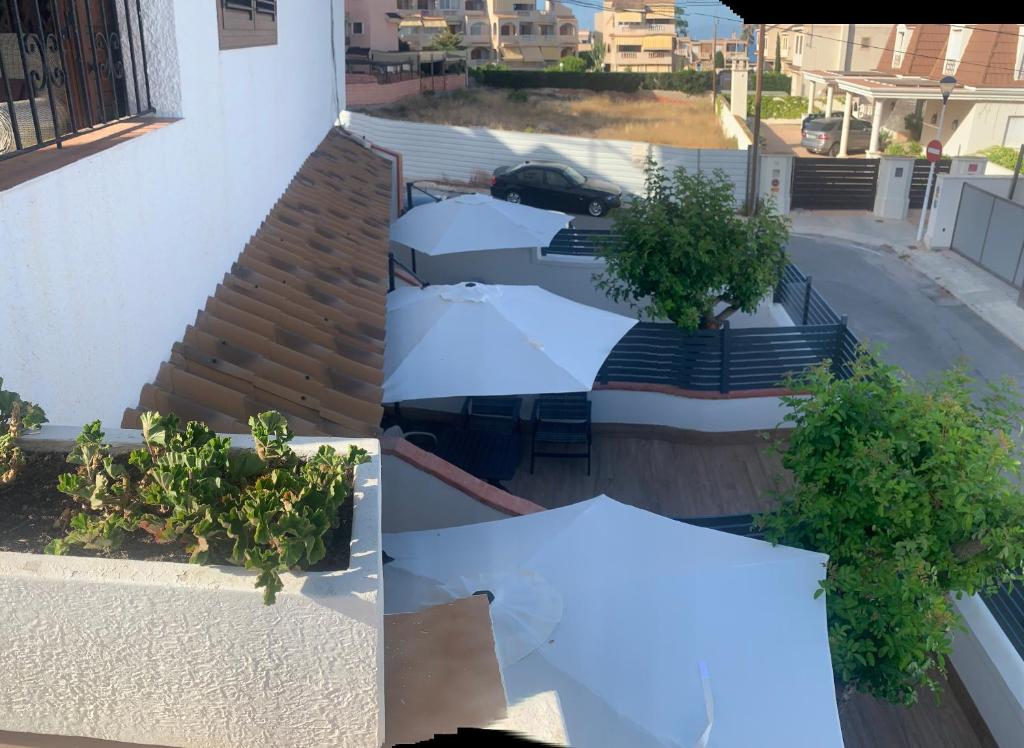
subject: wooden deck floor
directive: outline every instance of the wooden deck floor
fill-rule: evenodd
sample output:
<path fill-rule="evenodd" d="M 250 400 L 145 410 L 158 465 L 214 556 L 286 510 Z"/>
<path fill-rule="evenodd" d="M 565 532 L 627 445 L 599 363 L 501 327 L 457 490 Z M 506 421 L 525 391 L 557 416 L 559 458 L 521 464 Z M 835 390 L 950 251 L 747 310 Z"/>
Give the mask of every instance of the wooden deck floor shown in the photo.
<path fill-rule="evenodd" d="M 585 460 L 537 458 L 535 472 L 529 472 L 529 443 L 524 450 L 524 459 L 514 478 L 503 484 L 509 492 L 550 508 L 560 507 L 601 494 L 665 516 L 684 517 L 747 513 L 771 508 L 775 504 L 771 494 L 774 476 L 782 476 L 784 472 L 777 456 L 771 453 L 767 441 L 747 436 L 672 440 L 594 433 L 591 476 L 587 476 Z"/>
<path fill-rule="evenodd" d="M 789 479 L 767 442 L 742 435 L 673 440 L 595 433 L 591 476 L 586 475 L 585 460 L 538 459 L 534 475 L 529 472 L 529 447 L 527 442 L 523 461 L 514 479 L 503 484 L 510 492 L 552 509 L 604 493 L 614 499 L 667 516 L 679 518 L 755 512 L 772 508 L 776 476 L 786 485 Z M 918 704 L 907 710 L 858 693 L 847 705 L 841 717 L 846 748 L 996 748 L 969 698 L 958 688 L 946 686 L 938 706 L 931 694 L 923 694 Z"/>

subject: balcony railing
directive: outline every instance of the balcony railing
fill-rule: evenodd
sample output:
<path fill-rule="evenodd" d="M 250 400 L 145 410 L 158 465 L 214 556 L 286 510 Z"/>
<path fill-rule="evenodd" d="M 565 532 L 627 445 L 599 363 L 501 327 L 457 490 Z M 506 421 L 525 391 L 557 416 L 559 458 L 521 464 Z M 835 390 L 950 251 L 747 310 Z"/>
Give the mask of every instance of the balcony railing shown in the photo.
<path fill-rule="evenodd" d="M 145 39 L 141 18 L 141 0 L 0 0 L 0 160 L 55 143 L 59 149 L 68 137 L 135 116 L 153 112 L 147 68 Z"/>

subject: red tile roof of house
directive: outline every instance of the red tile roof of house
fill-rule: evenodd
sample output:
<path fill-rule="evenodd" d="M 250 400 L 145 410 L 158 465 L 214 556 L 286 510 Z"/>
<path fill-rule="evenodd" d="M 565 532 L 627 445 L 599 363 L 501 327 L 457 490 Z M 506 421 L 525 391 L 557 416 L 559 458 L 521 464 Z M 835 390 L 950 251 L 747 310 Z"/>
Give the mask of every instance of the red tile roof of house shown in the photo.
<path fill-rule="evenodd" d="M 1017 47 L 1021 24 L 973 24 L 966 45 L 954 74 L 959 83 L 970 86 L 987 87 L 1024 87 L 1024 80 L 1015 80 L 1013 74 L 1017 56 Z M 944 76 L 944 65 L 951 26 L 946 24 L 919 24 L 907 26 L 910 36 L 901 66 L 895 69 L 892 64 L 898 27 L 893 26 L 878 65 L 878 72 L 910 76 L 921 76 L 937 81 Z"/>
<path fill-rule="evenodd" d="M 149 409 L 175 413 L 184 419 L 200 419 L 222 433 L 248 432 L 247 418 L 270 408 L 284 413 L 298 435 L 375 436 L 380 428 L 391 187 L 391 164 L 341 132 L 333 129 L 305 163 L 231 268 L 159 370 L 156 380 L 142 388 L 138 408 L 125 410 L 123 427 L 138 427 L 140 413 Z"/>

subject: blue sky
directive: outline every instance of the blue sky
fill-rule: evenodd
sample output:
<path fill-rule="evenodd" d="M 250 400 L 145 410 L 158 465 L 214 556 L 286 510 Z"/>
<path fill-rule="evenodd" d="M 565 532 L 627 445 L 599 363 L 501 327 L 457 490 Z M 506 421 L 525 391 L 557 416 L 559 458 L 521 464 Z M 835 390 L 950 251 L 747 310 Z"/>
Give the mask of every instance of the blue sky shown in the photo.
<path fill-rule="evenodd" d="M 725 4 L 712 4 L 711 0 L 696 0 L 692 3 L 681 2 L 677 3 L 687 10 L 691 38 L 712 38 L 714 18 L 707 16 L 717 16 L 721 18 L 731 18 L 735 21 L 719 20 L 719 36 L 727 36 L 734 31 L 739 34 L 742 24 L 738 16 Z M 561 0 L 564 4 L 570 7 L 579 19 L 582 28 L 593 28 L 593 15 L 597 12 L 594 8 L 581 6 L 570 0 Z M 585 6 L 593 6 L 601 4 L 599 0 L 583 0 Z"/>

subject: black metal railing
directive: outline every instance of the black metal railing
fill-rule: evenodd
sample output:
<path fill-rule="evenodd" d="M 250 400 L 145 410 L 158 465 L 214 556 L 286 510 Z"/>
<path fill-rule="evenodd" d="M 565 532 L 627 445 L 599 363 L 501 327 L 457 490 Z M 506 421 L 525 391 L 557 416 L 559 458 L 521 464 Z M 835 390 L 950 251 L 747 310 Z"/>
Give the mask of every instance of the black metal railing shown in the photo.
<path fill-rule="evenodd" d="M 837 376 L 845 378 L 851 374 L 850 365 L 857 353 L 859 342 L 848 327 L 847 318 L 836 313 L 797 267 L 788 265 L 774 295 L 774 301 L 782 305 L 794 322 L 792 327 L 733 328 L 727 322 L 718 330 L 699 330 L 689 333 L 670 323 L 640 322 L 616 345 L 600 370 L 598 383 L 620 382 L 661 385 L 690 390 L 724 393 L 781 388 L 789 376 L 798 376 L 827 360 Z"/>
<path fill-rule="evenodd" d="M 147 56 L 140 0 L 0 0 L 0 160 L 56 143 L 58 149 L 68 137 L 118 121 L 153 112 L 147 68 Z"/>
<path fill-rule="evenodd" d="M 396 287 L 396 274 L 401 275 L 404 281 L 415 284 L 422 288 L 426 288 L 430 285 L 416 274 L 414 270 L 411 269 L 395 257 L 393 253 L 389 253 L 388 258 L 388 264 L 389 292 L 394 291 Z"/>
<path fill-rule="evenodd" d="M 602 229 L 589 229 L 567 228 L 560 231 L 553 239 L 550 245 L 541 250 L 542 255 L 597 256 L 602 246 L 613 245 L 618 236 L 610 230 Z"/>

